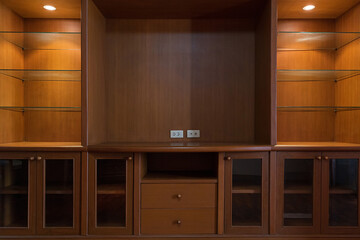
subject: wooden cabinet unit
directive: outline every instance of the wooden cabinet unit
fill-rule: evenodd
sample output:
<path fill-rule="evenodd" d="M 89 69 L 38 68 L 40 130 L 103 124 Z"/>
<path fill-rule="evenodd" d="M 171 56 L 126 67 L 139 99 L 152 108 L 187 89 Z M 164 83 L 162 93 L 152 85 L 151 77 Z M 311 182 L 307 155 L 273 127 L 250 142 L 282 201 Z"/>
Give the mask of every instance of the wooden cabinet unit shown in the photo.
<path fill-rule="evenodd" d="M 25 235 L 23 234 L 52 235 L 56 234 L 65 235 L 80 234 L 80 153 L 45 153 L 25 152 L 23 153 L 0 153 L 0 186 L 1 222 L 0 235 Z"/>
<path fill-rule="evenodd" d="M 268 239 L 351 240 L 360 239 L 360 177 L 360 0 L 30 0 L 0 0 L 0 239 L 7 239 L 142 239 Z"/>

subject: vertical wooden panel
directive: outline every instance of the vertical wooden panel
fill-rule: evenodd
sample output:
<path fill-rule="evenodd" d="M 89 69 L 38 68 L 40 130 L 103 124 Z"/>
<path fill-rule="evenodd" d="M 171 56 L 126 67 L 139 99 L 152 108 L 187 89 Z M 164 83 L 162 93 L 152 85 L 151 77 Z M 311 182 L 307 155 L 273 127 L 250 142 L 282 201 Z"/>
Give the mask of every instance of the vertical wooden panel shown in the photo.
<path fill-rule="evenodd" d="M 106 109 L 109 111 L 110 109 L 106 107 L 105 100 L 105 72 L 104 67 L 105 59 L 104 55 L 105 49 L 105 19 L 95 5 L 92 0 L 88 0 L 88 13 L 87 17 L 88 21 L 87 30 L 88 38 L 87 47 L 88 64 L 86 69 L 84 69 L 86 72 L 88 83 L 88 133 L 89 131 L 88 140 L 89 144 L 97 144 L 105 141 L 106 137 Z"/>
<path fill-rule="evenodd" d="M 342 112 L 337 112 L 335 120 L 335 141 L 349 142 L 354 143 L 360 143 L 360 111 L 346 111 Z M 338 82 L 335 91 L 335 104 L 341 106 L 360 106 L 360 83 L 359 85 L 360 76 L 353 76 L 355 77 L 348 78 Z M 335 69 L 360 69 L 360 38 L 340 48 L 336 53 Z M 360 32 L 360 4 L 357 5 L 336 20 L 336 31 L 341 32 Z"/>
<path fill-rule="evenodd" d="M 218 207 L 218 213 L 217 217 L 218 223 L 217 234 L 224 234 L 224 229 L 225 205 L 225 162 L 224 157 L 225 159 L 225 153 L 219 153 L 218 158 L 218 188 L 217 186 L 218 192 L 218 204 L 217 209 Z"/>

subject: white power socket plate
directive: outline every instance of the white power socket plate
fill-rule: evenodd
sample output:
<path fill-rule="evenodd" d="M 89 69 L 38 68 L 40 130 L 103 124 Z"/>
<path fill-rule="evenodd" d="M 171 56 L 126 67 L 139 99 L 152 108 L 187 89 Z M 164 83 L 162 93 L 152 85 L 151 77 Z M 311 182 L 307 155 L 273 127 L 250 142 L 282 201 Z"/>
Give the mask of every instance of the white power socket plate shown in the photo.
<path fill-rule="evenodd" d="M 200 138 L 200 130 L 187 130 L 187 138 Z"/>
<path fill-rule="evenodd" d="M 170 130 L 170 138 L 183 138 L 183 130 Z"/>

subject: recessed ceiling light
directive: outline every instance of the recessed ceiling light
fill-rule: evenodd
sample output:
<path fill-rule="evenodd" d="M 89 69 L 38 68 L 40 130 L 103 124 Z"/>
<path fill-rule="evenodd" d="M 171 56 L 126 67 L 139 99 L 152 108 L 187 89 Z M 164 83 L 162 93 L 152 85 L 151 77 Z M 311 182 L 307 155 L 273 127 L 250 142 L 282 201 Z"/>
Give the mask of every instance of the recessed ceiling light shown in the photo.
<path fill-rule="evenodd" d="M 315 6 L 313 5 L 308 5 L 304 7 L 303 6 L 303 10 L 308 11 L 315 9 Z"/>
<path fill-rule="evenodd" d="M 49 5 L 44 5 L 43 8 L 47 10 L 52 11 L 56 10 L 56 7 Z"/>

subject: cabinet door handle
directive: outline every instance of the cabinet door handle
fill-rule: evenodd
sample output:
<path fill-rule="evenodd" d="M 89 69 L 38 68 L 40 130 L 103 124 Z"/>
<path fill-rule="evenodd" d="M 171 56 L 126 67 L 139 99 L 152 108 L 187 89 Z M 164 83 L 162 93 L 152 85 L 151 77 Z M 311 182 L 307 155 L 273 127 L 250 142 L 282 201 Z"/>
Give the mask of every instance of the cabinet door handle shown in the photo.
<path fill-rule="evenodd" d="M 324 157 L 325 160 L 329 160 L 329 157 L 327 156 Z"/>
<path fill-rule="evenodd" d="M 30 157 L 29 159 L 30 161 L 34 161 L 35 159 L 35 157 Z"/>
<path fill-rule="evenodd" d="M 128 161 L 132 161 L 133 159 L 133 157 L 128 157 L 127 159 Z"/>
<path fill-rule="evenodd" d="M 321 160 L 323 158 L 321 156 L 317 156 L 316 158 L 317 160 Z"/>
<path fill-rule="evenodd" d="M 225 157 L 225 160 L 230 161 L 232 158 L 229 156 Z"/>
<path fill-rule="evenodd" d="M 37 158 L 38 161 L 42 160 L 42 158 L 43 157 L 39 156 Z"/>
<path fill-rule="evenodd" d="M 176 223 L 179 225 L 182 223 L 181 220 L 177 220 Z"/>
<path fill-rule="evenodd" d="M 182 197 L 181 193 L 180 195 L 179 193 L 177 196 L 178 199 L 181 199 Z"/>

